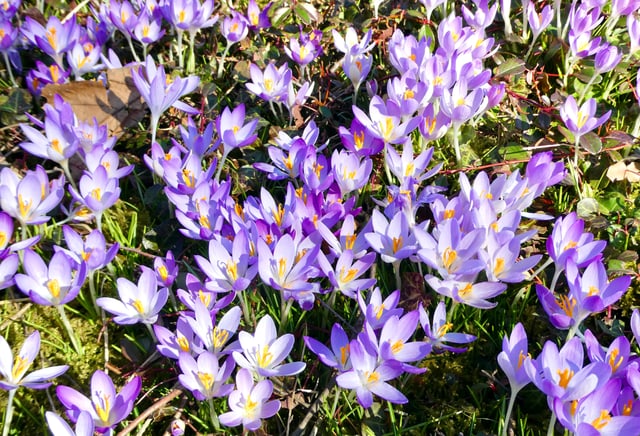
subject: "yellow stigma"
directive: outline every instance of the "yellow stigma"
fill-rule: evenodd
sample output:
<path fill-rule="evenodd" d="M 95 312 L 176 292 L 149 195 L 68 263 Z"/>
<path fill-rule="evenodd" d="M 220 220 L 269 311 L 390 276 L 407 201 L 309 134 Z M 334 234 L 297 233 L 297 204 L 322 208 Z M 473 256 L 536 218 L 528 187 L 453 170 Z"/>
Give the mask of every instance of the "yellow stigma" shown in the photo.
<path fill-rule="evenodd" d="M 250 18 L 250 21 L 253 26 L 257 26 L 259 22 L 259 15 L 253 12 L 249 14 Z"/>
<path fill-rule="evenodd" d="M 451 247 L 447 247 L 444 251 L 443 255 L 442 256 L 442 262 L 444 267 L 450 272 L 450 269 L 457 257 L 457 253 L 456 250 L 451 249 Z"/>
<path fill-rule="evenodd" d="M 463 288 L 458 290 L 458 293 L 460 297 L 464 299 L 467 298 L 472 291 L 472 283 L 467 283 Z"/>
<path fill-rule="evenodd" d="M 314 171 L 317 177 L 320 178 L 321 172 L 321 170 L 325 167 L 316 162 L 314 165 Z"/>
<path fill-rule="evenodd" d="M 494 273 L 495 276 L 497 276 L 503 272 L 505 264 L 505 262 L 503 258 L 497 258 L 495 262 Z"/>
<path fill-rule="evenodd" d="M 435 129 L 436 125 L 436 120 L 435 116 L 434 118 L 425 117 L 425 127 L 429 134 L 431 135 Z"/>
<path fill-rule="evenodd" d="M 574 375 L 574 371 L 571 370 L 567 368 L 566 368 L 562 370 L 557 370 L 557 373 L 560 378 L 557 384 L 565 390 L 567 386 Z"/>
<path fill-rule="evenodd" d="M 55 51 L 57 50 L 57 46 L 56 35 L 57 31 L 54 27 L 50 27 L 46 33 L 46 37 L 52 49 Z"/>
<path fill-rule="evenodd" d="M 95 404 L 95 410 L 99 418 L 103 424 L 109 424 L 110 406 L 110 397 L 105 394 L 102 396 L 102 404 Z"/>
<path fill-rule="evenodd" d="M 257 402 L 252 400 L 250 396 L 251 395 L 248 395 L 245 404 L 244 409 L 246 418 L 247 417 L 253 417 L 256 408 L 258 404 Z"/>
<path fill-rule="evenodd" d="M 99 201 L 101 200 L 101 190 L 100 188 L 96 188 L 92 190 L 90 194 L 93 198 Z"/>
<path fill-rule="evenodd" d="M 357 269 L 353 268 L 348 269 L 345 274 L 345 269 L 343 266 L 340 271 L 339 277 L 341 283 L 348 283 L 352 281 L 355 277 L 358 271 Z"/>
<path fill-rule="evenodd" d="M 141 300 L 137 299 L 136 298 L 131 304 L 136 310 L 140 315 L 144 314 L 144 308 L 142 303 Z"/>
<path fill-rule="evenodd" d="M 228 275 L 233 281 L 237 281 L 238 279 L 237 266 L 237 262 L 233 261 L 234 260 L 229 260 L 226 265 L 226 270 Z"/>
<path fill-rule="evenodd" d="M 212 229 L 211 228 L 210 222 L 207 216 L 201 215 L 199 218 L 199 223 L 201 227 L 204 227 L 208 229 Z"/>
<path fill-rule="evenodd" d="M 412 176 L 415 170 L 415 166 L 413 162 L 412 162 L 408 164 L 404 174 L 406 178 L 407 177 Z"/>
<path fill-rule="evenodd" d="M 273 355 L 270 353 L 268 345 L 264 345 L 263 349 L 256 352 L 256 359 L 259 367 L 264 368 L 268 366 L 271 363 L 273 359 Z"/>
<path fill-rule="evenodd" d="M 264 79 L 264 87 L 267 92 L 271 92 L 273 88 L 273 80 L 269 79 Z"/>
<path fill-rule="evenodd" d="M 362 149 L 362 148 L 364 144 L 364 131 L 360 132 L 361 133 L 356 132 L 353 134 L 354 144 L 356 149 L 358 150 Z"/>
<path fill-rule="evenodd" d="M 176 340 L 179 346 L 182 351 L 187 352 L 190 350 L 190 344 L 188 340 L 185 336 L 179 335 L 178 335 Z"/>
<path fill-rule="evenodd" d="M 203 290 L 199 290 L 198 293 L 198 297 L 203 304 L 207 307 L 209 307 L 211 300 L 211 295 L 208 293 L 203 292 Z"/>
<path fill-rule="evenodd" d="M 341 364 L 343 367 L 346 363 L 349 357 L 350 353 L 350 344 L 346 344 L 345 346 L 340 347 L 340 358 Z"/>
<path fill-rule="evenodd" d="M 165 265 L 161 265 L 158 269 L 158 274 L 159 274 L 162 281 L 166 281 L 168 277 L 168 271 Z"/>
<path fill-rule="evenodd" d="M 576 124 L 579 129 L 582 128 L 587 121 L 588 120 L 588 116 L 585 114 L 580 110 L 579 110 L 577 114 L 577 117 Z"/>
<path fill-rule="evenodd" d="M 623 356 L 619 356 L 619 351 L 621 351 L 617 348 L 612 349 L 614 350 L 610 350 L 611 353 L 608 362 L 612 369 L 612 373 L 615 373 L 621 365 L 624 359 L 624 357 Z"/>
<path fill-rule="evenodd" d="M 577 302 L 575 298 L 570 298 L 565 295 L 561 295 L 556 301 L 560 309 L 569 317 L 573 317 L 573 311 L 576 306 Z"/>
<path fill-rule="evenodd" d="M 278 206 L 278 210 L 272 212 L 272 215 L 277 225 L 280 226 L 282 225 L 282 221 L 284 216 L 284 209 L 281 203 Z"/>
<path fill-rule="evenodd" d="M 571 402 L 570 411 L 571 416 L 575 416 L 575 414 L 577 410 L 578 404 L 578 400 L 574 400 Z"/>
<path fill-rule="evenodd" d="M 415 93 L 410 89 L 405 90 L 405 91 L 403 96 L 405 100 L 409 99 L 413 99 L 415 95 Z"/>
<path fill-rule="evenodd" d="M 142 30 L 142 34 L 144 38 L 148 37 L 150 30 L 149 26 L 148 25 L 144 25 Z"/>
<path fill-rule="evenodd" d="M 611 420 L 611 416 L 607 410 L 606 409 L 602 409 L 598 418 L 591 422 L 591 424 L 596 430 L 600 430 L 607 426 Z"/>
<path fill-rule="evenodd" d="M 384 120 L 379 122 L 378 125 L 384 141 L 387 142 L 391 139 L 394 128 L 394 123 L 393 118 L 389 117 L 384 117 Z"/>
<path fill-rule="evenodd" d="M 195 186 L 195 179 L 191 171 L 187 169 L 183 169 L 182 172 L 182 178 L 187 187 L 192 188 Z"/>
<path fill-rule="evenodd" d="M 574 241 L 570 241 L 568 244 L 567 243 L 563 249 L 563 251 L 567 251 L 568 250 L 576 247 L 577 245 L 578 244 Z"/>
<path fill-rule="evenodd" d="M 209 391 L 211 388 L 213 384 L 214 380 L 213 376 L 209 373 L 204 373 L 199 371 L 197 374 L 200 381 L 205 390 Z"/>
<path fill-rule="evenodd" d="M 375 371 L 371 372 L 367 371 L 365 373 L 366 382 L 367 384 L 371 383 L 375 383 L 378 382 L 380 377 L 378 373 Z"/>
<path fill-rule="evenodd" d="M 25 201 L 21 194 L 18 194 L 18 205 L 20 216 L 24 218 L 29 214 L 32 204 L 33 200 Z"/>
<path fill-rule="evenodd" d="M 8 239 L 7 234 L 4 232 L 0 231 L 0 247 L 3 247 L 7 245 Z"/>
<path fill-rule="evenodd" d="M 454 217 L 455 215 L 455 210 L 453 209 L 446 209 L 443 213 L 443 219 L 450 219 Z"/>
<path fill-rule="evenodd" d="M 376 308 L 375 307 L 376 319 L 379 320 L 384 312 L 385 307 L 384 304 L 381 304 L 381 305 Z"/>
<path fill-rule="evenodd" d="M 215 348 L 218 349 L 222 347 L 228 341 L 230 334 L 228 330 L 222 329 L 217 328 L 219 327 L 214 327 L 212 334 L 212 341 Z"/>
<path fill-rule="evenodd" d="M 300 47 L 299 56 L 300 60 L 304 60 L 308 53 L 309 53 L 305 45 L 304 45 Z"/>
<path fill-rule="evenodd" d="M 392 240 L 392 246 L 393 252 L 394 254 L 398 252 L 398 250 L 402 248 L 403 240 L 404 239 L 400 236 L 401 237 L 393 237 Z"/>
<path fill-rule="evenodd" d="M 14 362 L 11 375 L 14 382 L 20 380 L 28 368 L 30 363 L 29 364 L 28 360 L 21 356 L 17 356 Z"/>
<path fill-rule="evenodd" d="M 446 323 L 439 327 L 439 328 L 437 331 L 437 336 L 440 337 L 444 336 L 453 326 L 453 324 L 451 323 Z"/>
<path fill-rule="evenodd" d="M 633 400 L 629 399 L 625 405 L 623 407 L 622 415 L 625 416 L 630 416 L 633 409 Z"/>
<path fill-rule="evenodd" d="M 60 154 L 62 154 L 62 148 L 59 139 L 56 138 L 51 141 L 51 146 L 53 149 L 55 151 Z"/>
<path fill-rule="evenodd" d="M 395 354 L 401 351 L 404 347 L 404 342 L 401 340 L 396 340 L 391 346 L 392 353 Z"/>
<path fill-rule="evenodd" d="M 598 288 L 594 286 L 590 286 L 589 289 L 587 297 L 588 295 L 588 297 L 592 296 L 597 295 L 599 294 L 599 290 Z"/>
<path fill-rule="evenodd" d="M 60 74 L 59 67 L 56 65 L 51 65 L 49 68 L 50 73 L 53 84 L 58 82 L 60 78 Z"/>
<path fill-rule="evenodd" d="M 356 235 L 354 234 L 352 235 L 347 235 L 345 238 L 345 248 L 348 250 L 352 250 L 354 246 L 356 238 Z"/>
<path fill-rule="evenodd" d="M 236 133 L 237 134 L 240 129 L 240 127 L 236 125 L 235 124 L 232 128 L 232 130 L 235 136 Z"/>
<path fill-rule="evenodd" d="M 181 10 L 179 13 L 178 20 L 180 23 L 184 22 L 185 18 L 185 14 L 186 15 L 184 10 Z"/>
<path fill-rule="evenodd" d="M 517 369 L 520 369 L 526 359 L 531 357 L 531 355 L 529 354 L 525 355 L 521 349 L 518 359 Z"/>
<path fill-rule="evenodd" d="M 283 280 L 286 273 L 286 271 L 287 263 L 285 258 L 280 258 L 278 262 L 278 276 L 280 280 Z"/>
<path fill-rule="evenodd" d="M 48 280 L 46 285 L 50 293 L 55 299 L 59 298 L 60 294 L 60 285 L 57 279 L 51 279 L 49 280 Z"/>

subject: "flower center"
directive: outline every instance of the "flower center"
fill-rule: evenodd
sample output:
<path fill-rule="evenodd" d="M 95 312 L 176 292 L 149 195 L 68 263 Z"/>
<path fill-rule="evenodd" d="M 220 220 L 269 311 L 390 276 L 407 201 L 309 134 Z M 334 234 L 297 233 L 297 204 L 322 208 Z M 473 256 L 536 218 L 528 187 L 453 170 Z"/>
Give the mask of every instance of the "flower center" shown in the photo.
<path fill-rule="evenodd" d="M 557 370 L 557 373 L 560 378 L 559 383 L 558 381 L 559 386 L 565 389 L 574 375 L 574 371 L 571 370 L 567 368 L 566 368 L 562 370 Z"/>
<path fill-rule="evenodd" d="M 60 294 L 60 285 L 57 279 L 51 279 L 49 280 L 48 280 L 46 285 L 50 293 L 55 299 L 59 298 Z"/>
<path fill-rule="evenodd" d="M 274 356 L 270 353 L 269 349 L 269 345 L 264 345 L 263 349 L 262 350 L 258 350 L 256 354 L 257 362 L 259 367 L 264 368 L 268 366 L 272 361 Z"/>

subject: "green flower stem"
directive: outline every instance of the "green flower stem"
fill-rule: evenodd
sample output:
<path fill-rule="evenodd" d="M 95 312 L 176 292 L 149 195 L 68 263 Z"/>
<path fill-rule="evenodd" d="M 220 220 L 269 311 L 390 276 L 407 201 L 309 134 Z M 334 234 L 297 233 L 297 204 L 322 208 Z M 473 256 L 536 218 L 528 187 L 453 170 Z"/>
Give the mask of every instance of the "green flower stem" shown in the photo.
<path fill-rule="evenodd" d="M 230 44 L 228 42 L 224 50 L 221 58 L 218 64 L 217 77 L 219 78 L 221 77 L 224 70 L 224 66 L 225 60 L 230 48 Z"/>
<path fill-rule="evenodd" d="M 177 45 L 176 49 L 178 56 L 178 60 L 179 68 L 182 69 L 184 68 L 184 63 L 183 42 L 182 43 L 183 35 L 183 30 L 178 29 L 177 31 L 176 29 L 177 39 Z"/>
<path fill-rule="evenodd" d="M 292 299 L 285 300 L 283 291 L 281 294 L 281 315 L 279 328 L 279 332 L 283 333 L 284 329 L 283 328 L 289 316 L 290 311 L 294 300 Z"/>
<path fill-rule="evenodd" d="M 547 261 L 536 270 L 534 272 L 531 277 L 534 278 L 537 276 L 550 265 L 554 262 L 553 261 L 550 257 Z"/>
<path fill-rule="evenodd" d="M 550 419 L 549 424 L 547 431 L 547 436 L 553 436 L 554 434 L 554 430 L 556 421 L 556 417 L 555 412 L 552 411 L 552 415 Z"/>
<path fill-rule="evenodd" d="M 455 122 L 452 127 L 453 131 L 453 144 L 455 152 L 457 165 L 458 164 L 459 166 L 461 162 L 461 155 L 459 143 L 459 125 Z"/>
<path fill-rule="evenodd" d="M 152 324 L 144 323 L 154 343 L 156 343 L 158 342 L 155 334 L 151 325 Z"/>
<path fill-rule="evenodd" d="M 189 53 L 187 61 L 186 72 L 188 74 L 192 74 L 195 70 L 195 54 L 194 50 L 195 44 L 195 38 L 196 32 L 189 32 L 189 39 L 188 43 L 189 47 Z"/>
<path fill-rule="evenodd" d="M 6 68 L 13 87 L 17 87 L 14 76 L 12 70 L 10 62 L 8 57 L 8 53 L 5 51 L 3 54 Z"/>
<path fill-rule="evenodd" d="M 216 174 L 215 181 L 218 182 L 221 174 L 222 168 L 225 162 L 229 152 L 228 148 L 223 145 L 224 148 L 223 153 L 221 159 L 218 163 L 218 166 Z"/>
<path fill-rule="evenodd" d="M 140 62 L 140 60 L 137 54 L 133 45 L 133 42 L 130 36 L 126 34 L 126 38 L 131 51 L 136 62 Z"/>
<path fill-rule="evenodd" d="M 241 307 L 242 308 L 243 316 L 247 325 L 251 325 L 251 318 L 247 300 L 246 291 L 242 291 L 238 293 Z"/>
<path fill-rule="evenodd" d="M 593 84 L 594 82 L 599 76 L 597 73 L 590 78 L 588 82 L 583 89 L 578 98 L 577 103 L 579 106 L 584 100 L 584 98 Z"/>
<path fill-rule="evenodd" d="M 210 412 L 210 418 L 216 432 L 220 431 L 220 426 L 218 417 L 216 413 L 213 401 L 213 397 L 208 400 L 209 404 Z"/>
<path fill-rule="evenodd" d="M 83 356 L 83 351 L 82 346 L 80 342 L 76 336 L 69 320 L 64 309 L 64 305 L 58 305 L 57 308 L 62 322 L 65 328 L 75 350 L 78 355 Z"/>
<path fill-rule="evenodd" d="M 9 434 L 12 419 L 13 415 L 13 402 L 15 394 L 18 389 L 13 389 L 8 392 L 8 397 L 7 404 L 5 412 L 5 416 L 2 436 L 8 436 Z"/>
<path fill-rule="evenodd" d="M 503 428 L 502 432 L 502 436 L 507 436 L 514 405 L 515 405 L 515 401 L 519 390 L 515 390 L 515 391 L 512 390 L 508 405 Z"/>
<path fill-rule="evenodd" d="M 392 264 L 396 283 L 396 287 L 397 289 L 401 289 L 401 283 L 400 266 L 401 260 L 397 260 Z"/>

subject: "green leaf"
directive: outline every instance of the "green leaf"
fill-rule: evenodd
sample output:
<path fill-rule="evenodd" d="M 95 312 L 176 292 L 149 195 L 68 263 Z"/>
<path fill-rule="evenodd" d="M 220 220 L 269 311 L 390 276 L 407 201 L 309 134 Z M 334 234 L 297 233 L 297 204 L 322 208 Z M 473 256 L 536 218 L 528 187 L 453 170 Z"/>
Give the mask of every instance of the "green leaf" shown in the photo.
<path fill-rule="evenodd" d="M 599 136 L 593 132 L 589 132 L 580 137 L 580 146 L 582 147 L 590 153 L 595 155 L 599 153 L 602 149 L 602 142 Z"/>
<path fill-rule="evenodd" d="M 589 218 L 593 215 L 597 214 L 599 211 L 599 206 L 597 201 L 593 198 L 584 198 L 578 202 L 577 207 L 577 213 L 580 218 L 585 219 Z"/>
<path fill-rule="evenodd" d="M 494 71 L 494 77 L 497 78 L 514 75 L 521 74 L 526 70 L 526 66 L 524 61 L 520 59 L 516 58 L 511 58 L 496 67 Z"/>

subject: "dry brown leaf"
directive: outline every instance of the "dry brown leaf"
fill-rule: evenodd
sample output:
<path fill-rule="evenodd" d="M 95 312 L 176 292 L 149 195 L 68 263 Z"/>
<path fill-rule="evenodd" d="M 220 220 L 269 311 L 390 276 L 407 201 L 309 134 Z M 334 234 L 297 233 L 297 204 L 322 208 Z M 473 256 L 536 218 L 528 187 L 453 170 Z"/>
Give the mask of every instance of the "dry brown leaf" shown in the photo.
<path fill-rule="evenodd" d="M 608 168 L 606 175 L 611 181 L 621 181 L 626 179 L 630 182 L 640 182 L 640 169 L 634 161 L 626 165 L 624 161 L 619 161 L 613 165 Z"/>
<path fill-rule="evenodd" d="M 130 67 L 106 70 L 107 82 L 106 88 L 101 81 L 80 81 L 63 84 L 51 84 L 44 87 L 42 94 L 49 103 L 53 103 L 54 96 L 57 94 L 70 104 L 79 120 L 89 122 L 95 117 L 98 123 L 107 125 L 110 135 L 120 136 L 125 128 L 132 127 L 145 116 L 145 106 L 138 91 L 131 77 L 131 71 Z"/>

